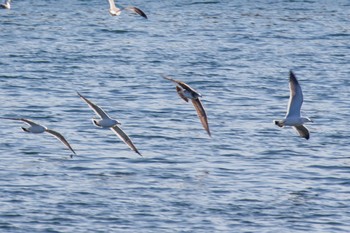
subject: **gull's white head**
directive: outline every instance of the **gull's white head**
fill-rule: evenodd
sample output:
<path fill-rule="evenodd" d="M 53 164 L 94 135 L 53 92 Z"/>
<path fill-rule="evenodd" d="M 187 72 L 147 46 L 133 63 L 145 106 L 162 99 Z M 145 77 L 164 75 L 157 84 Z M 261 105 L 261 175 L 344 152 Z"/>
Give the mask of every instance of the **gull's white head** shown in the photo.
<path fill-rule="evenodd" d="M 99 124 L 99 120 L 98 119 L 94 119 L 93 117 L 92 121 L 95 126 L 100 127 L 102 126 Z"/>
<path fill-rule="evenodd" d="M 284 122 L 286 121 L 282 120 L 273 120 L 273 123 L 278 126 L 280 127 L 284 127 Z"/>

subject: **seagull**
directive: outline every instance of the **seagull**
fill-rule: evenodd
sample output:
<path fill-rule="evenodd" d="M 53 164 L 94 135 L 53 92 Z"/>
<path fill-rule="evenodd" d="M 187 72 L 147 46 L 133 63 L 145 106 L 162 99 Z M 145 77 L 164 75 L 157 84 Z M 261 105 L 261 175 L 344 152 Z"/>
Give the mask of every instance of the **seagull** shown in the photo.
<path fill-rule="evenodd" d="M 131 150 L 132 150 L 141 156 L 142 156 L 140 152 L 136 148 L 131 140 L 119 126 L 121 123 L 118 121 L 109 117 L 108 114 L 99 107 L 83 96 L 78 92 L 77 93 L 88 105 L 101 119 L 97 119 L 93 118 L 92 121 L 95 126 L 102 128 L 110 128 L 123 142 L 129 146 Z"/>
<path fill-rule="evenodd" d="M 51 130 L 44 126 L 36 123 L 30 120 L 23 118 L 2 118 L 0 119 L 5 119 L 18 121 L 22 121 L 31 126 L 28 128 L 21 127 L 24 132 L 32 133 L 37 134 L 46 132 L 52 135 L 62 142 L 64 145 L 72 151 L 74 155 L 76 155 L 75 151 L 73 149 L 64 137 L 59 133 L 53 130 Z M 73 157 L 71 154 L 71 158 Z"/>
<path fill-rule="evenodd" d="M 122 10 L 127 10 L 135 13 L 147 19 L 147 17 L 145 13 L 141 10 L 138 8 L 133 6 L 129 6 L 124 8 L 120 8 L 116 7 L 114 0 L 108 0 L 110 6 L 109 13 L 113 16 L 118 16 L 120 15 Z"/>
<path fill-rule="evenodd" d="M 300 114 L 302 104 L 303 102 L 303 96 L 301 87 L 296 77 L 292 71 L 290 71 L 289 81 L 290 95 L 287 111 L 285 118 L 282 120 L 274 120 L 274 122 L 277 126 L 282 127 L 287 126 L 291 126 L 295 129 L 296 129 L 300 136 L 308 140 L 310 136 L 309 130 L 302 124 L 309 122 L 314 122 L 309 118 L 305 117 L 301 117 L 301 112 Z"/>
<path fill-rule="evenodd" d="M 202 95 L 187 84 L 181 81 L 173 79 L 169 77 L 165 76 L 162 77 L 165 79 L 171 81 L 177 84 L 176 89 L 176 90 L 178 94 L 184 101 L 188 102 L 189 99 L 191 99 L 192 103 L 194 106 L 196 110 L 198 116 L 204 128 L 210 137 L 211 137 L 211 133 L 210 133 L 208 121 L 206 113 L 202 104 L 199 98 L 200 97 L 202 97 Z"/>
<path fill-rule="evenodd" d="M 0 4 L 0 8 L 5 9 L 10 9 L 11 8 L 10 4 L 11 0 L 7 0 L 2 4 Z"/>

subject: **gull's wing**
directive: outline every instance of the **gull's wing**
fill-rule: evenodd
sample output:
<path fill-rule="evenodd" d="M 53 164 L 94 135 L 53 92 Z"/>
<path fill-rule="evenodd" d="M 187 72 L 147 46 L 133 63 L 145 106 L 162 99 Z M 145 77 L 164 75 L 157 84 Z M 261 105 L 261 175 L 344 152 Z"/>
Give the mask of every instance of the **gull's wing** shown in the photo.
<path fill-rule="evenodd" d="M 188 91 L 196 93 L 199 97 L 200 95 L 197 91 L 192 88 L 187 84 L 181 81 L 177 80 L 174 79 L 166 76 L 163 76 L 163 78 L 173 82 L 177 84 Z"/>
<path fill-rule="evenodd" d="M 124 9 L 135 13 L 147 19 L 147 17 L 145 13 L 140 9 L 136 7 L 131 6 L 124 8 Z M 112 1 L 114 0 L 109 0 Z"/>
<path fill-rule="evenodd" d="M 117 126 L 112 127 L 111 130 L 126 144 L 134 151 L 141 156 L 142 156 L 141 154 L 134 145 L 129 137 L 125 134 L 123 130 L 116 125 Z"/>
<path fill-rule="evenodd" d="M 300 136 L 308 140 L 310 138 L 310 134 L 308 130 L 305 126 L 301 125 L 297 126 L 293 126 L 293 128 L 297 130 Z"/>
<path fill-rule="evenodd" d="M 89 106 L 100 118 L 105 119 L 110 119 L 110 117 L 98 106 L 94 104 L 86 98 L 83 96 L 78 92 L 77 93 Z"/>
<path fill-rule="evenodd" d="M 196 99 L 192 99 L 192 102 L 197 112 L 197 114 L 204 128 L 207 132 L 210 137 L 211 137 L 211 133 L 210 133 L 208 121 L 206 113 L 200 100 L 198 98 Z"/>
<path fill-rule="evenodd" d="M 11 118 L 1 117 L 0 119 L 6 119 L 11 120 L 22 121 L 30 125 L 31 126 L 42 126 L 30 120 L 23 118 Z"/>
<path fill-rule="evenodd" d="M 115 3 L 114 0 L 108 0 L 110 7 L 111 8 L 115 7 Z"/>
<path fill-rule="evenodd" d="M 117 7 L 116 6 L 114 0 L 108 0 L 109 2 L 110 7 L 109 10 L 110 14 L 113 16 L 119 15 L 121 13 L 121 9 L 120 9 Z"/>
<path fill-rule="evenodd" d="M 290 96 L 287 111 L 286 117 L 300 117 L 300 112 L 303 101 L 303 96 L 301 87 L 299 84 L 297 79 L 292 71 L 290 71 L 289 84 L 290 92 Z"/>
<path fill-rule="evenodd" d="M 58 139 L 71 150 L 74 154 L 75 156 L 76 154 L 75 152 L 70 145 L 66 140 L 61 134 L 57 132 L 52 130 L 46 129 L 45 131 L 50 134 L 57 138 Z"/>

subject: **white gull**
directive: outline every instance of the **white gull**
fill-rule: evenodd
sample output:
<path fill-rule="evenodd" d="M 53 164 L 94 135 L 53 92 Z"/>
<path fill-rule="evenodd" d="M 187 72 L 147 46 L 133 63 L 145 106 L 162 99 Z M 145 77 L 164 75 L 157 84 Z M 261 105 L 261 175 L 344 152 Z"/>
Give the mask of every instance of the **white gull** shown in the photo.
<path fill-rule="evenodd" d="M 135 13 L 147 19 L 147 17 L 145 13 L 141 10 L 138 8 L 133 6 L 129 6 L 124 8 L 120 8 L 116 7 L 114 0 L 108 0 L 110 7 L 109 12 L 112 16 L 116 16 L 120 15 L 122 10 L 127 10 Z"/>
<path fill-rule="evenodd" d="M 92 119 L 94 125 L 98 127 L 105 128 L 110 128 L 125 144 L 129 146 L 129 148 L 141 156 L 142 156 L 140 152 L 136 148 L 131 140 L 119 126 L 121 123 L 118 121 L 109 117 L 107 113 L 104 111 L 98 106 L 83 96 L 78 92 L 77 93 L 88 105 L 101 119 Z"/>
<path fill-rule="evenodd" d="M 52 135 L 58 139 L 59 140 L 76 155 L 75 151 L 72 148 L 65 138 L 59 133 L 53 130 L 51 130 L 44 126 L 36 123 L 30 120 L 23 118 L 0 118 L 3 119 L 14 120 L 18 121 L 22 121 L 31 126 L 28 128 L 21 127 L 24 132 L 32 133 L 37 134 L 46 132 Z M 71 156 L 72 158 L 72 155 Z"/>
<path fill-rule="evenodd" d="M 303 95 L 301 87 L 296 77 L 292 71 L 290 71 L 289 82 L 290 94 L 288 106 L 286 115 L 284 119 L 282 120 L 274 120 L 274 123 L 280 127 L 288 126 L 292 126 L 295 130 L 296 129 L 300 136 L 306 139 L 310 139 L 310 135 L 309 130 L 302 124 L 309 122 L 314 122 L 309 118 L 305 117 L 301 117 L 301 108 L 303 101 Z"/>

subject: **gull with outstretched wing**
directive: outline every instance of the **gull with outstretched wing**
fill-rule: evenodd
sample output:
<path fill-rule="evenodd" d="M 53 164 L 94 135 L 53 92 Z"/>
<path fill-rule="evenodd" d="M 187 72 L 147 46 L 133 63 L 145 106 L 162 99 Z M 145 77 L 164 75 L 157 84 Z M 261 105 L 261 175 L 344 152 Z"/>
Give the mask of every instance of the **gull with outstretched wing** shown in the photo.
<path fill-rule="evenodd" d="M 109 117 L 105 111 L 100 107 L 93 103 L 78 92 L 77 93 L 88 105 L 101 119 L 97 119 L 93 118 L 92 120 L 94 124 L 95 125 L 102 128 L 108 128 L 112 130 L 125 144 L 129 146 L 129 148 L 141 156 L 142 156 L 140 152 L 136 148 L 131 140 L 119 126 L 121 123 L 118 121 Z"/>
<path fill-rule="evenodd" d="M 281 127 L 288 126 L 292 126 L 298 132 L 300 136 L 306 139 L 310 139 L 310 135 L 309 130 L 302 124 L 309 122 L 314 122 L 309 118 L 305 117 L 301 117 L 301 108 L 303 101 L 303 95 L 301 87 L 295 75 L 291 70 L 290 72 L 289 79 L 289 83 L 290 95 L 288 104 L 287 111 L 285 118 L 282 120 L 274 120 L 274 122 L 277 126 Z"/>
<path fill-rule="evenodd" d="M 188 102 L 189 100 L 190 99 L 196 110 L 198 116 L 204 128 L 210 137 L 211 137 L 210 129 L 209 128 L 208 119 L 206 113 L 202 104 L 199 98 L 203 96 L 202 95 L 194 89 L 187 84 L 181 81 L 165 76 L 163 76 L 163 78 L 173 82 L 173 83 L 177 84 L 176 89 L 176 90 L 178 94 L 184 101 Z"/>
<path fill-rule="evenodd" d="M 120 15 L 122 10 L 126 10 L 137 14 L 147 19 L 147 17 L 145 13 L 140 9 L 136 7 L 132 6 L 129 6 L 124 8 L 120 8 L 116 7 L 115 2 L 114 0 L 108 0 L 110 6 L 109 11 L 109 12 L 112 16 L 116 16 Z"/>
<path fill-rule="evenodd" d="M 73 149 L 66 139 L 59 133 L 53 130 L 51 130 L 44 126 L 34 122 L 28 119 L 22 118 L 0 118 L 3 119 L 14 120 L 18 121 L 22 121 L 28 124 L 31 127 L 25 128 L 26 127 L 21 127 L 24 132 L 32 133 L 37 134 L 46 132 L 52 135 L 62 142 L 66 147 L 72 151 L 74 155 L 76 155 L 75 151 Z"/>

